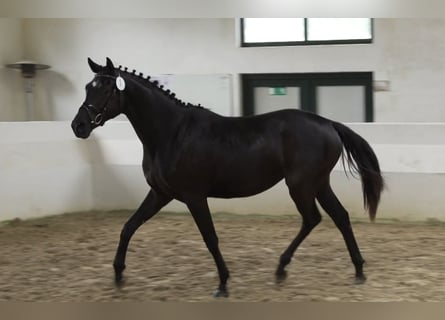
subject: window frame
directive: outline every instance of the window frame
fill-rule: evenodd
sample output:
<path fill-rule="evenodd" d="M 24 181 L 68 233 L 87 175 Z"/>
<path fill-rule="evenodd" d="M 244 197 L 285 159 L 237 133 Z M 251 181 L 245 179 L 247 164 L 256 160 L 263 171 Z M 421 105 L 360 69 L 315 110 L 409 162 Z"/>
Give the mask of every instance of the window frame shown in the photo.
<path fill-rule="evenodd" d="M 308 30 L 307 32 L 308 22 L 308 18 L 304 18 L 304 32 L 306 40 L 302 41 L 288 41 L 266 42 L 245 42 L 244 35 L 244 18 L 240 18 L 240 35 L 241 47 L 263 47 L 286 46 L 300 46 L 323 45 L 334 45 L 357 44 L 369 44 L 373 43 L 374 37 L 374 19 L 370 17 L 371 29 L 371 39 L 353 39 L 331 40 L 307 40 L 308 36 Z"/>

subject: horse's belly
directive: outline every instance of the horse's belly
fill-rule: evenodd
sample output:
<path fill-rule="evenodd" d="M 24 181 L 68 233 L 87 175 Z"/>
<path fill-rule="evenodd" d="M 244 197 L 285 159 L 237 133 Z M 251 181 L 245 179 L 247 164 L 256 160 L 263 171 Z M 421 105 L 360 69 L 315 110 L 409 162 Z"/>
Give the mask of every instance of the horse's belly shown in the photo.
<path fill-rule="evenodd" d="M 237 175 L 228 174 L 216 180 L 212 186 L 209 193 L 209 197 L 225 198 L 248 197 L 262 192 L 272 187 L 280 181 L 284 175 L 276 173 L 274 174 L 257 172 L 254 174 L 241 173 Z"/>

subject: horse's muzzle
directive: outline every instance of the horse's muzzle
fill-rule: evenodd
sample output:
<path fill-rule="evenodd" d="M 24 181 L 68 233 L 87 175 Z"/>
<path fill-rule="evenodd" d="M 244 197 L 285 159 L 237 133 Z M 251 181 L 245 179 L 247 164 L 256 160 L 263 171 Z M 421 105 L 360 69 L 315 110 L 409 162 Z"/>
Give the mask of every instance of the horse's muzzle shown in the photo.
<path fill-rule="evenodd" d="M 71 127 L 76 137 L 84 139 L 88 138 L 92 130 L 91 129 L 91 125 L 90 127 L 89 123 L 82 121 L 76 121 L 76 119 L 72 121 Z"/>
<path fill-rule="evenodd" d="M 74 118 L 71 124 L 71 127 L 76 137 L 84 139 L 88 138 L 94 128 L 92 126 L 90 122 L 89 116 L 85 109 L 80 107 L 79 111 Z"/>

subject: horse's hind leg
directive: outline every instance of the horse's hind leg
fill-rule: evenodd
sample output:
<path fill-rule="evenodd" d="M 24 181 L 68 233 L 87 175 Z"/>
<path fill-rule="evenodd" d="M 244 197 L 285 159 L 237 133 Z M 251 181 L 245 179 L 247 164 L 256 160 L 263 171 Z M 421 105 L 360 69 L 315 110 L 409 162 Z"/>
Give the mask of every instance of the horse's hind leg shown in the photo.
<path fill-rule="evenodd" d="M 344 239 L 352 261 L 355 267 L 355 273 L 356 283 L 365 283 L 366 278 L 363 272 L 363 268 L 364 260 L 361 255 L 360 251 L 354 236 L 348 213 L 336 197 L 329 184 L 328 184 L 317 194 L 317 199 L 323 208 L 333 220 L 337 227 L 340 231 Z"/>
<path fill-rule="evenodd" d="M 173 199 L 162 195 L 152 189 L 150 191 L 138 209 L 125 224 L 120 235 L 120 240 L 113 265 L 115 272 L 115 282 L 118 286 L 122 284 L 122 274 L 125 267 L 125 258 L 130 239 L 138 228 L 145 222 L 152 217 L 165 205 Z"/>
<path fill-rule="evenodd" d="M 321 220 L 321 216 L 315 204 L 315 197 L 313 193 L 305 188 L 305 186 L 290 187 L 290 194 L 302 216 L 302 223 L 300 231 L 295 238 L 281 256 L 279 262 L 276 272 L 277 281 L 281 281 L 285 279 L 287 274 L 286 273 L 285 268 L 290 262 L 293 255 L 301 243 L 311 231 Z"/>

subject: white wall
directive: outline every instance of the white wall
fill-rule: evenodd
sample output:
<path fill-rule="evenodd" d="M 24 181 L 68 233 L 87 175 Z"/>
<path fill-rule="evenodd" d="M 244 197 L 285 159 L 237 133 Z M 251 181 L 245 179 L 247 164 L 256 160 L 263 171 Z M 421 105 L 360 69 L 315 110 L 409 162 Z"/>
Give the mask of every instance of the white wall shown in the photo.
<path fill-rule="evenodd" d="M 443 105 L 445 93 L 442 89 L 445 78 L 445 44 L 443 37 L 445 30 L 445 19 L 389 19 L 377 20 L 376 27 L 376 37 L 381 37 L 381 47 L 378 64 L 382 79 L 387 78 L 390 82 L 390 91 L 375 94 L 376 121 L 410 121 L 441 122 L 445 121 L 445 109 Z"/>
<path fill-rule="evenodd" d="M 95 210 L 136 209 L 149 189 L 145 182 L 141 167 L 142 149 L 128 121 L 116 121 L 96 130 L 88 140 L 75 139 L 71 131 L 70 122 L 56 122 L 0 123 L 0 201 L 2 205 L 0 220 L 18 217 L 22 218 L 76 211 Z M 407 220 L 424 220 L 433 218 L 445 221 L 445 203 L 443 199 L 443 188 L 445 184 L 445 124 L 374 124 L 354 124 L 350 126 L 370 142 L 377 153 L 387 184 L 378 215 L 379 219 L 392 218 Z M 240 199 L 211 199 L 210 204 L 213 212 L 222 211 L 243 214 L 297 214 L 283 182 L 258 196 Z M 353 216 L 367 218 L 364 214 L 360 182 L 346 177 L 339 163 L 332 176 L 333 188 L 345 206 Z M 186 207 L 178 202 L 173 202 L 164 210 L 187 211 Z"/>
<path fill-rule="evenodd" d="M 375 19 L 375 40 L 373 44 L 359 45 L 309 46 L 262 48 L 239 48 L 237 42 L 236 19 L 23 19 L 24 51 L 29 58 L 53 66 L 50 71 L 39 73 L 37 81 L 36 96 L 37 119 L 69 120 L 84 98 L 83 86 L 92 77 L 85 60 L 89 56 L 102 63 L 108 55 L 117 63 L 154 75 L 163 74 L 204 75 L 221 74 L 233 74 L 233 95 L 226 100 L 233 100 L 233 106 L 227 105 L 225 109 L 235 115 L 239 114 L 240 101 L 238 73 L 374 71 L 376 80 L 386 80 L 390 82 L 390 92 L 375 92 L 375 121 L 393 122 L 398 121 L 406 122 L 415 121 L 436 122 L 445 121 L 445 110 L 442 106 L 445 96 L 442 84 L 445 79 L 445 46 L 442 38 L 445 31 L 445 19 Z M 24 108 L 20 101 L 15 104 L 16 109 Z M 13 117 L 5 120 L 18 120 Z"/>
<path fill-rule="evenodd" d="M 15 217 L 26 218 L 75 211 L 90 210 L 93 206 L 91 154 L 88 149 L 88 144 L 84 144 L 73 136 L 68 122 L 0 122 L 0 184 L 1 220 Z"/>
<path fill-rule="evenodd" d="M 137 71 L 152 75 L 174 74 L 195 76 L 201 74 L 205 76 L 226 74 L 228 72 L 220 72 L 220 62 L 228 48 L 233 47 L 233 20 L 228 19 L 100 19 L 25 19 L 26 37 L 26 51 L 38 61 L 45 61 L 53 66 L 50 72 L 41 73 L 40 89 L 36 96 L 36 104 L 40 105 L 41 114 L 51 115 L 56 120 L 67 120 L 71 118 L 84 99 L 84 85 L 93 77 L 85 60 L 90 57 L 99 63 L 105 63 L 105 57 L 109 56 L 117 65 L 121 64 Z M 215 109 L 227 114 L 231 112 L 231 103 L 219 107 L 219 96 L 213 99 L 215 105 L 209 105 L 209 109 Z M 209 93 L 203 90 L 203 101 L 210 102 Z M 232 97 L 228 90 L 224 101 L 232 102 Z M 188 96 L 177 96 L 186 101 Z"/>
<path fill-rule="evenodd" d="M 14 19 L 0 18 L 0 95 L 1 99 L 0 106 L 0 121 L 5 120 L 25 120 L 25 100 L 23 90 L 23 83 L 18 71 L 5 68 L 4 65 L 18 61 L 23 59 L 23 34 L 22 19 Z"/>

